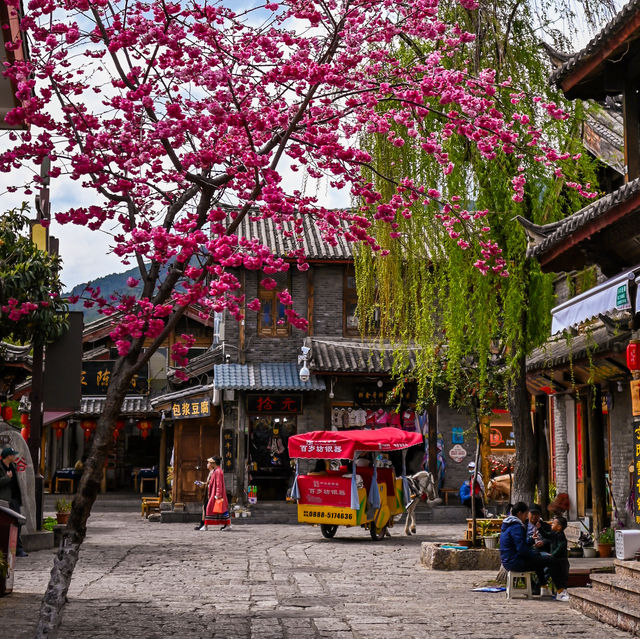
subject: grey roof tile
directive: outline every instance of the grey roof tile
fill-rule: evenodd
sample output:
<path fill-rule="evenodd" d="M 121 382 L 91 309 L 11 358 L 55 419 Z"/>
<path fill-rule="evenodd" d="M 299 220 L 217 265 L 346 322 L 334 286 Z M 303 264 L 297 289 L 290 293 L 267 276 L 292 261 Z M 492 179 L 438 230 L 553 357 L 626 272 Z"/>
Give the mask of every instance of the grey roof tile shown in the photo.
<path fill-rule="evenodd" d="M 308 382 L 302 382 L 299 377 L 299 369 L 296 363 L 290 362 L 272 362 L 266 363 L 242 365 L 238 364 L 219 364 L 214 367 L 214 385 L 216 389 L 289 391 L 294 390 L 305 391 L 326 390 L 326 385 L 323 379 L 312 374 Z"/>
<path fill-rule="evenodd" d="M 121 414 L 126 415 L 147 415 L 155 412 L 148 397 L 144 396 L 125 396 L 121 410 Z M 83 396 L 81 400 L 81 406 L 78 415 L 88 415 L 95 416 L 99 415 L 103 412 L 106 401 L 106 396 Z"/>
<path fill-rule="evenodd" d="M 594 56 L 597 55 L 603 45 L 625 27 L 629 21 L 633 19 L 640 10 L 640 0 L 632 0 L 626 4 L 598 34 L 581 50 L 573 55 L 561 66 L 550 75 L 550 82 L 559 85 L 565 77 L 580 65 L 584 63 Z"/>

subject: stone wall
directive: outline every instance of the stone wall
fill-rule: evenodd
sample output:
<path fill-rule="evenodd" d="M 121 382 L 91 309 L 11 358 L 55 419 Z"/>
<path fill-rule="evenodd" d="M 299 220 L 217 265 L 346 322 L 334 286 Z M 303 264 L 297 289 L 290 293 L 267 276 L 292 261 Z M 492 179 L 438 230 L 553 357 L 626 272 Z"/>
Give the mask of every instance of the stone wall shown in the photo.
<path fill-rule="evenodd" d="M 459 489 L 463 482 L 469 478 L 468 463 L 475 460 L 476 438 L 476 433 L 472 414 L 467 410 L 456 409 L 449 406 L 446 394 L 442 394 L 438 399 L 437 416 L 438 431 L 442 436 L 444 444 L 445 468 L 445 476 L 444 489 Z M 464 434 L 464 440 L 461 445 L 467 452 L 467 456 L 460 462 L 456 462 L 449 456 L 449 452 L 453 446 L 452 437 L 453 427 L 462 427 Z"/>

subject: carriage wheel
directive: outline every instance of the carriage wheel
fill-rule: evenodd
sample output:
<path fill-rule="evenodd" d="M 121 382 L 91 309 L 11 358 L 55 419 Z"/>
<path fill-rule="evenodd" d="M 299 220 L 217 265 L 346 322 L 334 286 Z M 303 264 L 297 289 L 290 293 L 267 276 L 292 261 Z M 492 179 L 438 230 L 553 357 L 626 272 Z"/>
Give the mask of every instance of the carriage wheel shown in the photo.
<path fill-rule="evenodd" d="M 329 539 L 334 537 L 337 531 L 338 527 L 337 525 L 320 524 L 321 533 L 324 537 Z"/>
<path fill-rule="evenodd" d="M 387 527 L 386 525 L 379 529 L 376 526 L 374 521 L 372 521 L 369 526 L 370 533 L 371 537 L 374 541 L 379 541 L 383 539 L 386 535 Z"/>

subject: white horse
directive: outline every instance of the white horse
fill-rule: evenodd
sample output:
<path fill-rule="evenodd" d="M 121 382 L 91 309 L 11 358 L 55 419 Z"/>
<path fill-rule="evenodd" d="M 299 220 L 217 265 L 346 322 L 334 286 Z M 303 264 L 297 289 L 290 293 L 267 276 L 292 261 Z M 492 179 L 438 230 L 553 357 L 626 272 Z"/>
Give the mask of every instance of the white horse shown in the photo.
<path fill-rule="evenodd" d="M 429 471 L 421 471 L 411 476 L 407 477 L 409 484 L 411 501 L 406 509 L 405 535 L 416 534 L 415 510 L 419 502 L 424 499 L 429 507 L 443 502 L 438 496 L 433 476 Z"/>

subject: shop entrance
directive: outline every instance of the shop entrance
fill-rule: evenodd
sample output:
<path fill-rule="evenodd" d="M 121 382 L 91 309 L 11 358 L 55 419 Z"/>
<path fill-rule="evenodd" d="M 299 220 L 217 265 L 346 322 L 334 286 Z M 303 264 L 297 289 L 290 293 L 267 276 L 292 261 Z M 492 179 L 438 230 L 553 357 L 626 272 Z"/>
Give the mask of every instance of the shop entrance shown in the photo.
<path fill-rule="evenodd" d="M 292 470 L 288 453 L 288 438 L 297 433 L 297 423 L 296 416 L 290 415 L 249 416 L 249 484 L 258 486 L 258 500 L 284 500 L 292 477 Z"/>

